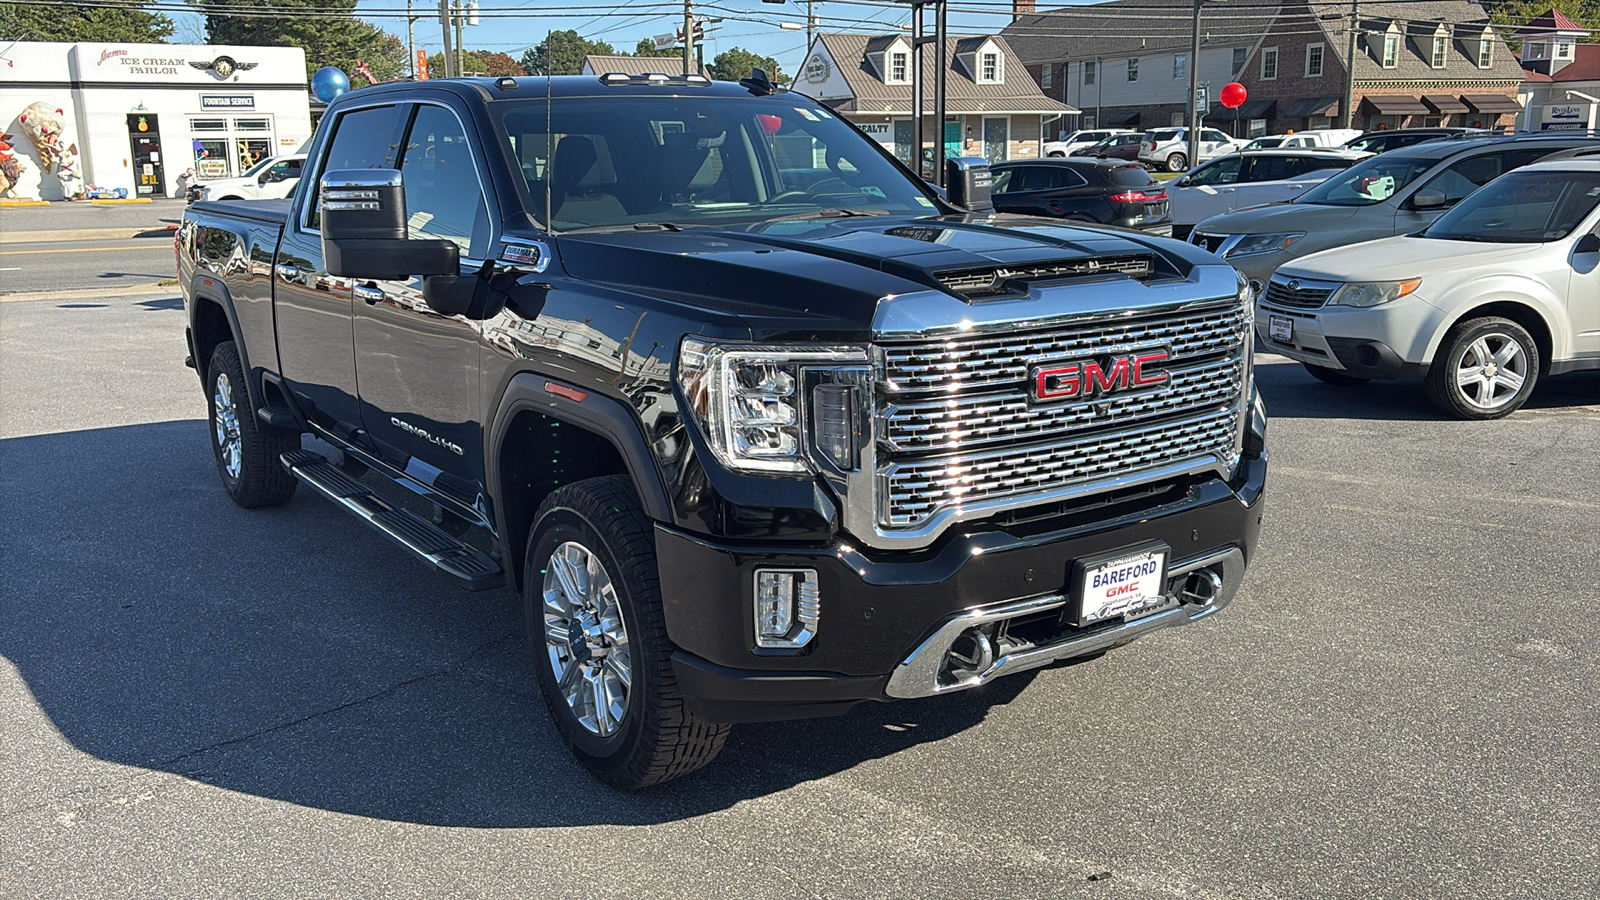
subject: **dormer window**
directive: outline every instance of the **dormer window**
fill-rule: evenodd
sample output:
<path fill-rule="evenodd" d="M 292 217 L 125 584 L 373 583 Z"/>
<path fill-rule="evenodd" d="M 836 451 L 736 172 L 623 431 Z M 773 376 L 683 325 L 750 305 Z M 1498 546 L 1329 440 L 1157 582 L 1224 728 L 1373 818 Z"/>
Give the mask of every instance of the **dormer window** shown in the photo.
<path fill-rule="evenodd" d="M 1477 64 L 1480 69 L 1487 69 L 1493 66 L 1493 56 L 1494 38 L 1492 30 L 1485 30 L 1481 37 L 1478 45 Z"/>
<path fill-rule="evenodd" d="M 896 50 L 890 53 L 889 83 L 902 84 L 909 82 L 908 66 L 908 53 Z"/>
<path fill-rule="evenodd" d="M 1390 33 L 1386 35 L 1384 39 L 1382 59 L 1382 67 L 1386 69 L 1396 68 L 1398 62 L 1399 44 L 1399 38 L 1397 34 Z"/>
<path fill-rule="evenodd" d="M 1568 60 L 1573 58 L 1573 43 L 1569 41 L 1561 41 L 1556 44 L 1555 53 L 1556 60 Z"/>
<path fill-rule="evenodd" d="M 1542 60 L 1547 58 L 1548 54 L 1548 46 L 1542 43 L 1527 42 L 1524 47 L 1525 58 L 1529 60 Z"/>
<path fill-rule="evenodd" d="M 1442 33 L 1436 33 L 1432 40 L 1432 48 L 1430 62 L 1432 68 L 1441 69 L 1445 67 L 1446 63 L 1447 37 Z"/>
<path fill-rule="evenodd" d="M 1003 83 L 1003 72 L 1000 54 L 996 51 L 986 50 L 980 54 L 979 71 L 979 83 L 994 84 Z"/>

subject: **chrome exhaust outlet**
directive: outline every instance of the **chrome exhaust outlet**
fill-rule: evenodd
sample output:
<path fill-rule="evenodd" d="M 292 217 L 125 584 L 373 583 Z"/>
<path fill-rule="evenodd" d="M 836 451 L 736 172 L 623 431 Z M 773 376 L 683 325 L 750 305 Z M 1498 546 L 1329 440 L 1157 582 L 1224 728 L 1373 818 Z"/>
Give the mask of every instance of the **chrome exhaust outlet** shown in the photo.
<path fill-rule="evenodd" d="M 1185 580 L 1179 599 L 1184 604 L 1206 607 L 1214 605 L 1224 589 L 1224 582 L 1221 575 L 1208 567 L 1193 572 Z"/>

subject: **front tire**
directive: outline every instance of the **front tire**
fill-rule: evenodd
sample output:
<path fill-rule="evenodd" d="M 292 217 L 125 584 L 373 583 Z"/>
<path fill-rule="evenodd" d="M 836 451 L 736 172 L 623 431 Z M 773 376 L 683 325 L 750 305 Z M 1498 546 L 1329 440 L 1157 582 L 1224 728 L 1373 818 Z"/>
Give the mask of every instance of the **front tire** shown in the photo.
<path fill-rule="evenodd" d="M 692 772 L 711 762 L 725 743 L 730 726 L 700 719 L 686 707 L 670 662 L 673 647 L 667 637 L 659 586 L 651 525 L 626 477 L 614 476 L 576 482 L 553 491 L 541 505 L 529 538 L 523 581 L 525 625 L 543 696 L 559 733 L 575 757 L 599 779 L 622 790 L 649 787 Z"/>
<path fill-rule="evenodd" d="M 1368 383 L 1369 379 L 1351 375 L 1331 368 L 1307 363 L 1301 363 L 1306 371 L 1316 379 L 1326 384 L 1341 386 L 1354 386 Z"/>
<path fill-rule="evenodd" d="M 1173 153 L 1167 157 L 1165 165 L 1167 171 L 1173 173 L 1182 172 L 1187 170 L 1188 160 L 1185 154 L 1181 153 Z"/>
<path fill-rule="evenodd" d="M 227 341 L 215 347 L 207 372 L 207 389 L 211 440 L 219 474 L 231 499 L 242 508 L 254 508 L 278 505 L 290 500 L 299 482 L 280 463 L 279 456 L 301 446 L 301 434 L 263 426 L 257 419 L 246 385 L 246 378 L 235 342 Z"/>
<path fill-rule="evenodd" d="M 1444 413 L 1459 419 L 1482 420 L 1501 418 L 1521 407 L 1531 394 L 1539 376 L 1540 362 L 1538 345 L 1526 329 L 1512 320 L 1500 317 L 1484 317 L 1458 323 L 1446 336 L 1425 380 L 1425 388 L 1431 402 Z"/>

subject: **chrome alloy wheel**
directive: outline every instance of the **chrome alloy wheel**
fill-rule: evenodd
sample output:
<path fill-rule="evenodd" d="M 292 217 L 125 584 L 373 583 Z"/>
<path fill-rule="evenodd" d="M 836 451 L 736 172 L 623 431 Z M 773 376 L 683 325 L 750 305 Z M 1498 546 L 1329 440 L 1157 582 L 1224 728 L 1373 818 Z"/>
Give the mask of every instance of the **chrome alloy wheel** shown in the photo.
<path fill-rule="evenodd" d="M 1511 336 L 1502 332 L 1492 332 L 1477 338 L 1465 347 L 1455 362 L 1455 384 L 1463 400 L 1479 410 L 1493 410 L 1511 401 L 1527 381 L 1529 360 L 1520 343 Z"/>
<path fill-rule="evenodd" d="M 557 546 L 543 568 L 543 618 L 547 656 L 559 690 L 578 720 L 589 732 L 607 738 L 619 729 L 626 714 L 632 674 L 629 641 L 615 587 L 597 556 L 581 544 L 569 541 Z"/>
<path fill-rule="evenodd" d="M 238 481 L 242 470 L 242 438 L 240 430 L 238 409 L 235 401 L 230 378 L 226 372 L 219 372 L 216 377 L 213 401 L 213 413 L 216 445 L 229 480 Z"/>

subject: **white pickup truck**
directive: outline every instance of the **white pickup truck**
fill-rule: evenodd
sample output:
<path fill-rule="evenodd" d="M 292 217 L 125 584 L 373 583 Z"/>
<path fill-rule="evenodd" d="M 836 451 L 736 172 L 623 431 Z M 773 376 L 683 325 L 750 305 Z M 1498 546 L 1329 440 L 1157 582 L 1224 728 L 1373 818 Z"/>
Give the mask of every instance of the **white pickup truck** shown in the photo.
<path fill-rule="evenodd" d="M 235 200 L 274 199 L 287 197 L 298 183 L 306 156 L 301 153 L 270 158 L 258 164 L 239 177 L 210 181 L 196 186 L 198 195 L 195 199 L 212 200 Z"/>

